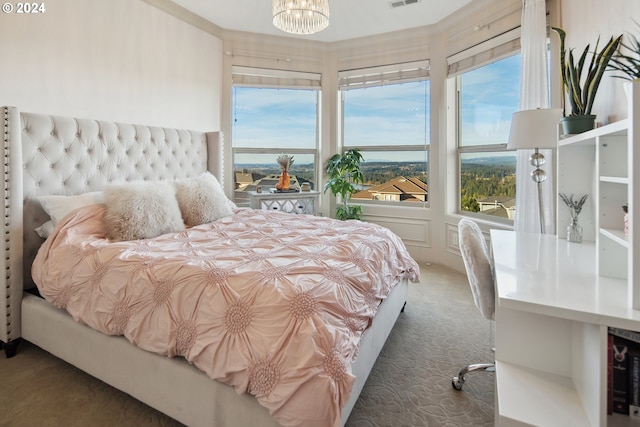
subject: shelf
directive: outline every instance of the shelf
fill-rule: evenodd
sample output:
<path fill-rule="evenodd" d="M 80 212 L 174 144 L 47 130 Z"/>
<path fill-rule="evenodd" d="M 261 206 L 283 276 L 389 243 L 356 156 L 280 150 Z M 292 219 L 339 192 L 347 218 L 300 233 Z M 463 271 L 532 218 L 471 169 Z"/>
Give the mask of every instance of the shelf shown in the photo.
<path fill-rule="evenodd" d="M 581 401 L 581 399 L 570 378 L 565 377 L 523 367 L 506 362 L 496 361 L 496 381 L 499 392 L 498 399 L 499 425 L 522 425 L 554 427 L 579 426 L 587 426 L 591 425 Z"/>
<path fill-rule="evenodd" d="M 610 239 L 628 249 L 629 242 L 628 241 L 628 236 L 625 236 L 623 230 L 618 229 L 600 228 L 600 234 L 609 238 Z"/>
<path fill-rule="evenodd" d="M 626 177 L 603 176 L 600 177 L 600 178 L 601 183 L 602 182 L 612 183 L 619 184 L 623 184 L 628 185 L 630 180 Z"/>
<path fill-rule="evenodd" d="M 596 138 L 603 136 L 621 136 L 626 135 L 629 124 L 628 118 L 585 132 L 580 134 L 568 136 L 560 139 L 559 142 L 559 146 L 572 145 L 594 145 Z"/>

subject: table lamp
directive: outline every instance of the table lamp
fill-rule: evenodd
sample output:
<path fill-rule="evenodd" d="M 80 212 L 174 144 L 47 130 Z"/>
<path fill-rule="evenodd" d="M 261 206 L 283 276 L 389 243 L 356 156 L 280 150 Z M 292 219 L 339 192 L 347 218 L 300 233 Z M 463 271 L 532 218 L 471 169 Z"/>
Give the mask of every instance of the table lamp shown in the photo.
<path fill-rule="evenodd" d="M 513 114 L 507 148 L 512 150 L 527 149 L 535 149 L 534 153 L 530 157 L 530 162 L 534 169 L 531 173 L 531 177 L 537 185 L 538 200 L 540 224 L 540 232 L 544 233 L 545 228 L 543 210 L 543 203 L 541 185 L 547 178 L 546 172 L 540 168 L 546 161 L 543 154 L 539 152 L 539 149 L 549 149 L 557 147 L 558 131 L 558 124 L 562 116 L 562 109 L 534 109 L 520 111 Z"/>

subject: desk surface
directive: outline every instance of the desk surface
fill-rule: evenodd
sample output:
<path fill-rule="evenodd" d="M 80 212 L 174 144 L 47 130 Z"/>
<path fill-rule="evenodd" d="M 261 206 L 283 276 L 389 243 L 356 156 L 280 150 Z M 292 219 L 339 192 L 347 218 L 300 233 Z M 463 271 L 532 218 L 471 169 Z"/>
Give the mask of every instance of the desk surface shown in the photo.
<path fill-rule="evenodd" d="M 554 235 L 545 235 L 499 230 L 491 230 L 491 245 L 494 262 L 497 298 L 500 306 L 533 313 L 547 315 L 589 323 L 635 329 L 640 318 L 640 311 L 631 309 L 626 280 L 598 276 L 596 272 L 596 250 L 593 242 L 571 243 Z"/>

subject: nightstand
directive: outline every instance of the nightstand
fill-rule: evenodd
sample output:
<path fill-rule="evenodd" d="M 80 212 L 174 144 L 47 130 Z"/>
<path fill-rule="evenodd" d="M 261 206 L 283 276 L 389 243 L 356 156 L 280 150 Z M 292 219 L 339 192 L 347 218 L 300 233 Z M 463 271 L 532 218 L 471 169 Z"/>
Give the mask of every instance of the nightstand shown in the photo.
<path fill-rule="evenodd" d="M 281 211 L 296 214 L 305 214 L 316 215 L 320 192 L 318 191 L 307 191 L 291 193 L 278 193 L 249 191 L 250 208 L 271 211 Z"/>

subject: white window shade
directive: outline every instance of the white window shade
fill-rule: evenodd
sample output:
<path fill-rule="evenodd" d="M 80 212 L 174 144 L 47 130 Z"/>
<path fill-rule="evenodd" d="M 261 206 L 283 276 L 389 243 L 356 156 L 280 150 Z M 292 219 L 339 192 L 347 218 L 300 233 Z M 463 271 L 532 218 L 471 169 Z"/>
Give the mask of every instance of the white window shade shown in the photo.
<path fill-rule="evenodd" d="M 511 55 L 520 50 L 520 29 L 519 27 L 491 39 L 485 42 L 481 43 L 447 58 L 448 70 L 448 76 L 452 76 L 466 72 L 487 64 L 504 58 Z"/>
<path fill-rule="evenodd" d="M 430 65 L 428 60 L 368 68 L 339 71 L 339 86 L 340 90 L 346 90 L 374 86 L 379 86 L 404 82 L 418 81 L 427 79 L 429 76 Z"/>
<path fill-rule="evenodd" d="M 321 86 L 321 74 L 315 73 L 268 69 L 237 66 L 232 66 L 232 78 L 234 86 L 284 88 L 309 89 L 319 90 Z"/>

